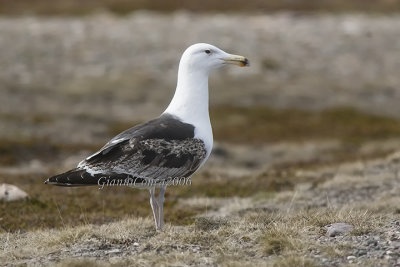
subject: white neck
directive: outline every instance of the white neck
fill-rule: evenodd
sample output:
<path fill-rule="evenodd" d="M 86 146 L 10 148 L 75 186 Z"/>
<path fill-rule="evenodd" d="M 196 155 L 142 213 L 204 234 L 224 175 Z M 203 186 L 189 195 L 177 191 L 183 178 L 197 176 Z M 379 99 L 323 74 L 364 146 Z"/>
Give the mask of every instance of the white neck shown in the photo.
<path fill-rule="evenodd" d="M 177 86 L 174 96 L 164 113 L 168 113 L 176 116 L 187 123 L 196 124 L 209 122 L 209 103 L 208 80 L 209 73 L 202 70 L 192 70 L 185 61 L 181 61 L 179 67 Z"/>
<path fill-rule="evenodd" d="M 207 152 L 205 161 L 210 154 L 213 143 L 213 138 L 211 125 L 209 115 L 209 100 L 208 83 L 209 71 L 197 69 L 193 70 L 188 62 L 183 58 L 180 63 L 179 67 L 177 87 L 174 96 L 166 110 L 164 112 L 178 117 L 182 122 L 191 124 L 195 126 L 195 138 L 201 139 L 204 142 Z"/>

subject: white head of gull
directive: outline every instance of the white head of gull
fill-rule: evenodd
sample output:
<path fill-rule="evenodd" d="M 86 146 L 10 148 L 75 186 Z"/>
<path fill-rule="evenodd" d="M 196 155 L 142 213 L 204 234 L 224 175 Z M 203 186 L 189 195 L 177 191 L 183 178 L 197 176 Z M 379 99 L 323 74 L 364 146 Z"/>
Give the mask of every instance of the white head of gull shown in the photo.
<path fill-rule="evenodd" d="M 208 84 L 209 76 L 212 71 L 221 67 L 227 64 L 235 64 L 241 66 L 249 66 L 249 61 L 241 56 L 229 54 L 218 48 L 212 45 L 203 43 L 199 43 L 193 45 L 186 49 L 181 58 L 179 66 L 177 86 L 174 96 L 168 107 L 164 113 L 168 113 L 176 116 L 184 122 L 191 124 L 195 126 L 195 137 L 204 140 L 208 155 L 211 151 L 213 140 L 211 125 L 209 115 L 209 93 Z"/>
<path fill-rule="evenodd" d="M 211 152 L 213 141 L 212 130 L 209 115 L 209 104 L 208 79 L 211 72 L 216 69 L 228 64 L 233 64 L 241 66 L 248 66 L 249 62 L 245 57 L 229 54 L 211 44 L 199 43 L 191 46 L 183 53 L 179 66 L 177 86 L 174 96 L 166 110 L 156 119 L 135 126 L 117 135 L 98 151 L 79 163 L 76 169 L 48 178 L 44 183 L 62 186 L 78 186 L 97 185 L 101 186 L 124 185 L 139 188 L 144 188 L 150 190 L 150 201 L 157 231 L 163 228 L 163 206 L 165 189 L 176 179 L 188 179 L 205 163 Z M 155 195 L 156 188 L 159 188 L 159 195 Z"/>

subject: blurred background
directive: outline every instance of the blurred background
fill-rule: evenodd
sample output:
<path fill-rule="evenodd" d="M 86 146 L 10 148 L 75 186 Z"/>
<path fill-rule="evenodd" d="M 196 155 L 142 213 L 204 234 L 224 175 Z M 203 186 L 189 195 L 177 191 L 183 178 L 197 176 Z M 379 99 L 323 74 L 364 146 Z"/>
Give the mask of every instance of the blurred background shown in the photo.
<path fill-rule="evenodd" d="M 258 0 L 238 1 L 101 0 L 97 1 L 27 0 L 0 0 L 0 183 L 9 183 L 19 186 L 30 195 L 30 201 L 21 203 L 0 203 L 0 222 L 2 231 L 16 231 L 86 222 L 101 223 L 118 219 L 121 215 L 150 216 L 147 192 L 122 188 L 99 191 L 95 188 L 72 189 L 43 186 L 45 178 L 73 167 L 82 159 L 102 146 L 109 138 L 139 122 L 158 116 L 167 106 L 175 89 L 179 57 L 188 45 L 199 42 L 211 43 L 228 52 L 249 57 L 251 68 L 225 68 L 212 75 L 210 82 L 211 117 L 216 143 L 213 156 L 190 188 L 177 188 L 167 191 L 167 221 L 178 224 L 192 223 L 192 216 L 204 209 L 189 209 L 179 204 L 178 197 L 246 197 L 259 193 L 294 189 L 297 183 L 312 180 L 289 175 L 305 168 L 338 164 L 348 161 L 375 158 L 387 155 L 400 148 L 400 15 L 400 0 L 302 0 L 264 1 Z M 236 177 L 250 177 L 245 184 Z"/>

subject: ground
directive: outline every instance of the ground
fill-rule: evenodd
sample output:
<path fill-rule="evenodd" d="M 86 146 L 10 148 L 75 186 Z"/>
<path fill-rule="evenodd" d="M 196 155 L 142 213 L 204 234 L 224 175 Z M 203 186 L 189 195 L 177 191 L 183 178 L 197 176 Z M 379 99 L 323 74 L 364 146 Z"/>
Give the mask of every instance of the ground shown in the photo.
<path fill-rule="evenodd" d="M 30 199 L 24 202 L 0 203 L 0 262 L 6 265 L 59 266 L 135 265 L 140 266 L 162 265 L 281 266 L 393 266 L 400 265 L 400 120 L 399 60 L 397 52 L 400 19 L 399 15 L 315 14 L 301 15 L 289 13 L 266 15 L 209 14 L 137 12 L 123 17 L 117 17 L 106 13 L 81 17 L 1 17 L 0 23 L 0 57 L 0 117 L 3 125 L 0 131 L 0 182 L 15 184 L 30 194 Z M 211 117 L 215 139 L 214 151 L 205 167 L 193 176 L 191 185 L 167 188 L 165 213 L 166 227 L 162 232 L 155 232 L 147 191 L 127 188 L 61 188 L 42 184 L 47 177 L 67 170 L 100 147 L 114 135 L 135 124 L 158 115 L 166 106 L 173 93 L 179 56 L 186 46 L 197 41 L 211 42 L 230 52 L 247 56 L 251 63 L 251 68 L 232 68 L 222 70 L 211 78 Z M 336 222 L 347 222 L 355 227 L 347 236 L 326 237 L 324 226 Z"/>

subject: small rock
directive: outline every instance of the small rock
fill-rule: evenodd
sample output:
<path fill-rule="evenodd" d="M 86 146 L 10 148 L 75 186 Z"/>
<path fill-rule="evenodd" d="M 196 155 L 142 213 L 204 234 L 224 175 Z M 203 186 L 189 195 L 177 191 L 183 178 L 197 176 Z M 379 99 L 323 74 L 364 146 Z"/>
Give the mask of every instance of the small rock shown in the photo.
<path fill-rule="evenodd" d="M 400 241 L 396 241 L 398 240 L 392 242 L 393 249 L 394 248 L 395 248 L 399 249 L 400 247 Z"/>
<path fill-rule="evenodd" d="M 21 200 L 25 200 L 29 197 L 28 194 L 16 186 L 9 184 L 1 184 L 0 187 L 0 200 L 4 201 L 5 202 L 9 202 Z"/>
<path fill-rule="evenodd" d="M 139 243 L 135 242 L 134 241 L 133 246 L 137 246 L 135 247 L 139 246 Z"/>
<path fill-rule="evenodd" d="M 113 250 L 109 250 L 104 253 L 106 254 L 114 254 L 119 253 L 122 251 L 119 249 L 111 249 Z"/>
<path fill-rule="evenodd" d="M 393 258 L 389 255 L 386 255 L 385 254 L 384 259 L 389 260 Z"/>
<path fill-rule="evenodd" d="M 200 251 L 200 247 L 194 247 L 192 250 L 193 253 L 199 253 Z"/>
<path fill-rule="evenodd" d="M 358 251 L 357 252 L 357 256 L 362 256 L 367 254 L 367 251 L 365 250 L 360 250 Z"/>
<path fill-rule="evenodd" d="M 352 255 L 347 257 L 348 260 L 352 260 L 356 259 L 356 257 Z"/>
<path fill-rule="evenodd" d="M 348 233 L 354 229 L 355 228 L 351 225 L 346 223 L 334 223 L 324 226 L 324 227 L 327 231 L 326 235 L 329 237 L 334 237 L 340 235 L 344 235 Z"/>

